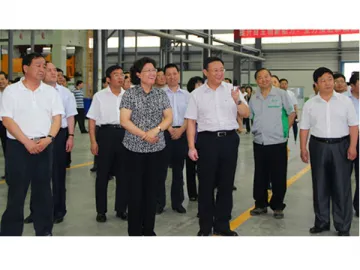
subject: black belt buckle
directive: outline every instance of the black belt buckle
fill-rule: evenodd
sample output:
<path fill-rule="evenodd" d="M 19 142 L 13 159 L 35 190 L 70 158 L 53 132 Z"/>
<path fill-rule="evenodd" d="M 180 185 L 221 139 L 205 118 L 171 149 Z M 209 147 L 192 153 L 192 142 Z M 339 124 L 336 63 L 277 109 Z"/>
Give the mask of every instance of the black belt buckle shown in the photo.
<path fill-rule="evenodd" d="M 225 137 L 227 134 L 227 132 L 223 131 L 219 131 L 221 132 L 217 132 L 217 137 Z"/>

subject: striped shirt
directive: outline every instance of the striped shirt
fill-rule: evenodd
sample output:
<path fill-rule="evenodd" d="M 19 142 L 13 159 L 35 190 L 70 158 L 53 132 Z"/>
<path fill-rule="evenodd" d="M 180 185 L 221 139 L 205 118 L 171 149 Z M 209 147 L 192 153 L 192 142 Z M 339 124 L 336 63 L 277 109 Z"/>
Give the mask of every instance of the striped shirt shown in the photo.
<path fill-rule="evenodd" d="M 76 104 L 78 109 L 80 108 L 84 108 L 84 98 L 83 91 L 78 89 L 73 89 L 75 90 L 72 90 L 73 95 L 74 94 L 76 100 Z"/>

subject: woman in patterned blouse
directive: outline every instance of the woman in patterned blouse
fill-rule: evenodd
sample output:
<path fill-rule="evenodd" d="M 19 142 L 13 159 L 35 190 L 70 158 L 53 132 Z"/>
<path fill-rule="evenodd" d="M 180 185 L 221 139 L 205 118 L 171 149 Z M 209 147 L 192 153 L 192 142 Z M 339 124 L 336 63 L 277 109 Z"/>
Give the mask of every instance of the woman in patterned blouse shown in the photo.
<path fill-rule="evenodd" d="M 148 57 L 144 57 L 134 62 L 130 70 L 131 81 L 135 86 L 125 92 L 120 105 L 120 123 L 126 130 L 123 142 L 126 149 L 126 173 L 129 183 L 128 226 L 128 232 L 129 236 L 156 236 L 154 231 L 156 208 L 156 192 L 157 182 L 167 168 L 166 157 L 164 151 L 165 146 L 164 131 L 172 124 L 172 111 L 169 99 L 164 91 L 153 87 L 155 82 L 157 69 L 155 68 L 156 64 L 154 60 Z"/>

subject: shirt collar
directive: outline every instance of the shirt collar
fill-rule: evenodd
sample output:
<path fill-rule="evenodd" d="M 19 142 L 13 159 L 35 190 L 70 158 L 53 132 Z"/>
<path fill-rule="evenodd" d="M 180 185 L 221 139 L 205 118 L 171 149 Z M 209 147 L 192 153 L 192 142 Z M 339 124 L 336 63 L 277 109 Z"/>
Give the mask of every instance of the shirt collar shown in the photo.
<path fill-rule="evenodd" d="M 25 91 L 32 91 L 27 88 L 26 87 L 23 82 L 24 78 L 25 79 L 23 76 L 20 80 L 20 88 L 24 90 Z M 40 84 L 39 87 L 35 90 L 31 92 L 36 92 L 41 91 L 44 85 L 45 84 L 41 81 L 40 80 Z"/>
<path fill-rule="evenodd" d="M 272 86 L 272 87 L 268 95 L 269 96 L 276 96 L 276 89 L 279 89 L 277 88 Z M 256 97 L 258 98 L 262 97 L 261 90 L 259 87 L 257 92 L 256 90 Z"/>
<path fill-rule="evenodd" d="M 177 92 L 173 92 L 167 85 L 166 91 L 172 93 L 182 92 L 181 91 L 179 84 L 178 87 L 176 91 Z"/>

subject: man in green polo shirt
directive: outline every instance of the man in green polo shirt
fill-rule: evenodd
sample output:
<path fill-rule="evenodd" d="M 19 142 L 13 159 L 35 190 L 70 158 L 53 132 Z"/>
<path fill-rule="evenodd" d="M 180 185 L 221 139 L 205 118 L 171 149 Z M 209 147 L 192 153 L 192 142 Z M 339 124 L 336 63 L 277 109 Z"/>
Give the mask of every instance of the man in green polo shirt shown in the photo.
<path fill-rule="evenodd" d="M 253 144 L 255 169 L 254 178 L 253 195 L 255 202 L 255 208 L 249 212 L 252 216 L 267 213 L 267 205 L 274 211 L 274 217 L 280 219 L 284 217 L 283 210 L 286 205 L 283 203 L 286 191 L 287 165 L 287 144 L 289 128 L 293 123 L 295 116 L 294 108 L 288 94 L 284 91 L 273 86 L 271 80 L 272 74 L 268 69 L 262 68 L 255 72 L 255 79 L 258 85 L 259 89 L 251 98 L 249 102 L 251 113 L 250 117 L 253 121 L 252 132 L 254 136 Z M 267 187 L 271 180 L 273 194 L 269 204 L 268 199 Z"/>

